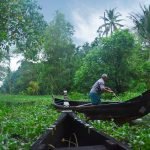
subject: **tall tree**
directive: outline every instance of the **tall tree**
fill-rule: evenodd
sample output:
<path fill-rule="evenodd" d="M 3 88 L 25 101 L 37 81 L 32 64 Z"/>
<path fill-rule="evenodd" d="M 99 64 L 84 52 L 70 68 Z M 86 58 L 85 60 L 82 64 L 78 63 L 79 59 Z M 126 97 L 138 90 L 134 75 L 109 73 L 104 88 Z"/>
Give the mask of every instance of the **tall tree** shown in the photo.
<path fill-rule="evenodd" d="M 1 63 L 0 64 L 0 82 L 3 81 L 6 75 L 7 69 L 5 65 Z"/>
<path fill-rule="evenodd" d="M 63 88 L 68 88 L 68 90 L 71 86 L 72 75 L 74 70 L 73 67 L 73 57 L 75 49 L 75 47 L 72 41 L 72 36 L 74 32 L 73 26 L 66 20 L 64 15 L 58 11 L 56 11 L 56 13 L 53 20 L 52 20 L 47 28 L 45 36 L 45 44 L 44 42 L 45 49 L 44 51 L 46 63 L 49 65 L 45 79 L 45 83 L 49 83 L 47 85 L 49 84 L 49 92 L 58 92 L 62 91 Z"/>
<path fill-rule="evenodd" d="M 12 73 L 11 72 L 10 67 L 10 63 L 13 47 L 15 46 L 17 51 L 14 52 L 21 53 L 22 53 L 25 58 L 28 59 L 33 60 L 37 59 L 38 53 L 41 49 L 42 43 L 42 37 L 43 37 L 42 33 L 44 32 L 46 25 L 45 20 L 44 22 L 43 17 L 39 12 L 40 8 L 34 0 L 6 0 L 0 2 L 0 20 L 1 24 L 0 31 L 0 60 L 1 62 L 4 57 L 6 61 L 7 59 L 8 65 L 8 74 Z M 9 83 L 10 87 L 10 93 L 11 91 L 11 82 Z"/>
<path fill-rule="evenodd" d="M 121 92 L 125 90 L 129 87 L 129 82 L 131 81 L 130 70 L 129 65 L 130 67 L 129 60 L 133 53 L 133 50 L 135 46 L 134 38 L 132 34 L 127 30 L 123 30 L 121 31 L 117 31 L 110 37 L 103 40 L 102 48 L 101 59 L 103 63 L 104 66 L 103 66 L 106 70 L 106 72 L 109 72 L 110 78 L 112 82 L 112 84 L 116 90 L 116 91 Z"/>
<path fill-rule="evenodd" d="M 149 89 L 150 87 L 149 83 L 150 81 L 149 77 L 150 75 L 150 68 L 149 70 L 150 66 L 150 5 L 146 7 L 144 4 L 143 8 L 141 5 L 141 8 L 142 12 L 140 13 L 132 13 L 130 16 L 130 20 L 131 18 L 134 23 L 134 28 L 137 32 L 141 41 L 142 41 L 142 49 L 141 53 L 144 54 L 145 58 L 144 56 L 143 63 L 142 61 L 140 65 L 141 67 L 141 74 L 140 79 L 141 77 L 143 81 L 141 81 L 147 85 L 147 89 Z"/>
<path fill-rule="evenodd" d="M 108 73 L 110 80 L 109 84 L 110 83 L 113 89 L 114 89 L 119 92 L 121 92 L 125 90 L 129 87 L 129 83 L 131 78 L 130 73 L 130 58 L 132 55 L 134 47 L 134 39 L 132 35 L 126 30 L 122 30 L 124 31 L 117 31 L 109 37 L 103 38 L 99 45 L 97 47 L 93 47 L 85 57 L 81 66 L 76 72 L 75 76 L 74 81 L 76 88 L 80 90 L 81 91 L 85 92 L 89 91 L 91 87 L 95 80 L 100 77 L 100 74 L 105 73 L 103 72 Z"/>
<path fill-rule="evenodd" d="M 74 78 L 74 89 L 79 91 L 80 92 L 85 92 L 85 93 L 89 91 L 92 85 L 95 81 L 99 77 L 101 72 L 103 72 L 103 67 L 101 67 L 101 47 L 94 47 L 90 49 L 88 54 L 84 57 L 82 62 L 79 68 L 76 70 Z"/>
<path fill-rule="evenodd" d="M 147 8 L 145 5 L 143 7 L 141 6 L 142 13 L 134 13 L 130 15 L 130 19 L 132 19 L 133 23 L 134 21 L 135 26 L 134 28 L 136 29 L 140 37 L 142 38 L 144 46 L 148 48 L 147 50 L 149 54 L 148 55 L 148 59 L 150 62 L 150 4 Z"/>
<path fill-rule="evenodd" d="M 27 91 L 28 85 L 29 87 L 30 82 L 37 82 L 38 77 L 37 77 L 40 73 L 40 69 L 38 73 L 36 67 L 40 65 L 39 64 L 35 64 L 31 62 L 23 61 L 22 62 L 20 66 L 17 71 L 12 72 L 6 76 L 6 77 L 3 83 L 2 90 L 4 92 L 9 93 L 10 91 L 10 87 L 9 85 L 11 81 L 11 92 L 15 94 L 22 93 L 26 93 Z"/>
<path fill-rule="evenodd" d="M 11 46 L 14 45 L 18 48 L 19 52 L 22 52 L 26 58 L 30 59 L 34 59 L 35 58 L 37 53 L 40 49 L 41 43 L 41 36 L 45 28 L 46 24 L 44 20 L 43 21 L 43 17 L 39 12 L 40 8 L 34 0 L 15 0 L 9 1 L 11 0 L 4 0 L 6 1 L 1 1 L 0 6 L 0 20 L 1 24 L 0 33 L 0 48 L 6 50 L 6 53 L 9 53 L 10 51 Z"/>
<path fill-rule="evenodd" d="M 115 31 L 117 29 L 119 28 L 117 27 L 123 27 L 122 23 L 121 25 L 120 22 L 121 21 L 123 20 L 121 19 L 117 19 L 122 15 L 118 12 L 115 12 L 116 8 L 112 8 L 114 9 L 105 10 L 104 15 L 105 16 L 99 18 L 102 19 L 104 22 L 104 24 L 99 27 L 97 32 L 101 35 L 104 36 L 102 35 L 106 35 L 106 37 L 109 33 L 112 34 L 114 30 Z"/>

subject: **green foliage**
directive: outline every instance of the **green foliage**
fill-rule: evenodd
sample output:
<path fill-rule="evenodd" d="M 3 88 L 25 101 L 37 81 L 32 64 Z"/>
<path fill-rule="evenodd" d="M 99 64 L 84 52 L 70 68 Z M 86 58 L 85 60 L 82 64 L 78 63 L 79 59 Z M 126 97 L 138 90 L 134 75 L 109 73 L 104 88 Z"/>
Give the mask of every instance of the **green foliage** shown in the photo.
<path fill-rule="evenodd" d="M 148 42 L 150 42 L 149 38 L 150 36 L 150 4 L 147 8 L 145 5 L 143 7 L 141 6 L 142 13 L 134 13 L 131 15 L 130 16 L 130 17 L 134 23 L 135 24 L 135 28 L 136 28 L 140 36 L 146 40 Z"/>
<path fill-rule="evenodd" d="M 96 47 L 92 49 L 91 49 L 84 59 L 83 60 L 81 67 L 77 70 L 74 78 L 74 85 L 77 90 L 81 92 L 86 92 L 91 89 L 90 88 L 94 82 L 99 76 L 100 78 L 100 73 L 102 72 L 103 68 L 100 67 L 101 63 L 100 54 L 100 48 Z"/>
<path fill-rule="evenodd" d="M 31 146 L 40 135 L 44 133 L 49 126 L 54 123 L 58 116 L 58 114 L 54 109 L 50 107 L 51 100 L 49 96 L 34 96 L 6 95 L 0 95 L 0 123 L 1 121 L 0 128 L 0 149 L 30 149 Z"/>
<path fill-rule="evenodd" d="M 61 93 L 65 89 L 71 91 L 88 93 L 94 82 L 100 77 L 102 73 L 108 73 L 110 80 L 106 84 L 118 92 L 121 92 L 129 90 L 140 92 L 150 88 L 149 79 L 150 73 L 149 68 L 150 68 L 148 59 L 149 52 L 148 43 L 146 40 L 144 45 L 141 45 L 131 33 L 127 30 L 117 31 L 117 26 L 120 21 L 120 14 L 114 9 L 106 10 L 103 18 L 106 24 L 102 27 L 109 26 L 109 31 L 113 31 L 110 37 L 103 38 L 101 37 L 96 37 L 94 41 L 90 44 L 86 43 L 76 48 L 72 40 L 74 29 L 72 25 L 68 22 L 63 14 L 58 11 L 55 13 L 54 17 L 45 30 L 46 24 L 42 16 L 39 12 L 40 8 L 34 0 L 20 0 L 10 1 L 6 0 L 0 4 L 0 21 L 2 22 L 0 31 L 0 40 L 1 48 L 0 57 L 4 59 L 3 54 L 5 54 L 9 65 L 10 61 L 10 56 L 12 53 L 11 45 L 16 44 L 17 48 L 14 52 L 24 53 L 25 59 L 21 64 L 20 68 L 16 72 L 11 72 L 10 68 L 5 69 L 5 66 L 0 67 L 0 79 L 1 81 L 7 72 L 8 74 L 1 89 L 5 93 L 11 92 L 15 94 L 20 93 L 28 93 L 32 94 L 38 92 L 38 94 Z M 143 7 L 144 14 L 140 16 L 139 22 L 141 26 L 141 22 L 148 28 L 145 21 L 148 21 L 149 15 L 149 8 Z M 35 90 L 35 86 L 29 86 L 30 81 L 36 81 L 38 84 L 38 90 Z M 31 61 L 31 60 L 36 60 L 40 51 L 43 57 L 40 61 Z M 111 99 L 109 95 L 104 97 Z M 10 35 L 8 37 L 8 30 Z M 78 95 L 77 93 L 72 95 Z M 44 34 L 44 40 L 43 37 L 43 32 Z"/>
<path fill-rule="evenodd" d="M 45 36 L 45 41 L 44 45 L 45 49 L 44 51 L 46 63 L 45 61 L 44 66 L 46 69 L 45 73 L 43 75 L 43 83 L 47 83 L 47 90 L 52 93 L 59 93 L 63 91 L 65 89 L 69 90 L 71 88 L 72 82 L 72 77 L 74 73 L 74 65 L 73 61 L 74 57 L 75 47 L 72 41 L 72 37 L 74 30 L 73 31 L 73 26 L 68 22 L 66 20 L 63 14 L 57 11 L 55 15 L 53 20 L 52 20 L 47 28 Z"/>
<path fill-rule="evenodd" d="M 5 64 L 0 64 L 0 81 L 3 81 L 6 75 L 7 69 L 4 65 Z"/>
<path fill-rule="evenodd" d="M 11 73 L 10 76 L 7 76 L 4 81 L 3 86 L 1 88 L 4 93 L 9 93 L 9 81 L 11 81 L 11 92 L 15 94 L 22 92 L 26 92 L 26 90 L 30 81 L 36 81 L 38 74 L 36 71 L 36 67 L 35 67 L 36 65 L 32 63 L 25 61 L 23 62 L 22 63 L 20 68 L 16 71 Z"/>
<path fill-rule="evenodd" d="M 146 115 L 145 117 L 141 118 L 141 120 L 130 123 L 131 124 L 127 123 L 122 125 L 120 124 L 116 124 L 113 120 L 111 121 L 90 121 L 91 124 L 98 130 L 106 133 L 115 138 L 123 143 L 128 145 L 131 149 L 136 150 L 141 149 L 148 150 L 150 145 L 149 140 L 150 131 L 149 124 L 150 115 Z M 126 92 L 124 93 L 119 95 L 117 99 L 114 97 L 113 101 L 118 101 L 120 98 L 120 101 L 125 101 L 129 99 L 133 98 L 141 94 L 141 92 Z"/>
<path fill-rule="evenodd" d="M 59 114 L 50 106 L 52 102 L 49 96 L 34 96 L 12 95 L 0 95 L 0 120 L 1 124 L 0 125 L 0 149 L 30 149 L 31 145 L 45 132 L 47 128 L 55 122 Z M 132 149 L 136 150 L 141 149 L 148 150 L 150 145 L 149 140 L 150 131 L 149 124 L 149 114 L 143 118 L 141 122 L 138 122 L 134 124 L 129 124 L 127 123 L 122 125 L 118 125 L 111 121 L 90 121 L 90 124 L 98 130 L 106 133 L 120 141 L 124 143 L 129 145 Z M 127 99 L 139 95 L 139 93 L 133 93 L 129 92 L 120 97 L 120 99 Z M 85 98 L 83 94 L 80 94 L 75 92 L 68 95 L 71 96 L 71 95 L 79 99 L 79 98 L 83 99 Z M 82 119 L 84 118 L 83 114 L 78 114 Z"/>
<path fill-rule="evenodd" d="M 90 88 L 95 81 L 99 78 L 100 78 L 101 74 L 105 72 L 109 75 L 110 79 L 110 85 L 119 92 L 123 91 L 129 87 L 128 83 L 130 83 L 131 79 L 129 74 L 131 73 L 129 68 L 130 64 L 130 58 L 132 55 L 134 51 L 135 46 L 134 41 L 134 37 L 127 30 L 123 30 L 121 31 L 117 31 L 109 37 L 105 38 L 101 40 L 99 45 L 91 48 L 88 53 L 83 60 L 83 62 L 81 66 L 76 72 L 74 80 L 75 88 L 76 86 L 79 91 L 83 91 L 86 92 L 90 90 Z"/>
<path fill-rule="evenodd" d="M 38 52 L 41 48 L 42 38 L 42 34 L 45 29 L 46 24 L 44 20 L 43 21 L 43 17 L 39 12 L 40 8 L 34 0 L 12 0 L 14 1 L 5 0 L 0 3 L 0 20 L 1 24 L 0 33 L 0 47 L 1 49 L 5 49 L 6 53 L 7 54 L 9 50 L 12 45 L 16 45 L 18 49 L 18 53 L 19 52 L 23 53 L 26 58 L 31 59 L 35 59 Z"/>
<path fill-rule="evenodd" d="M 88 95 L 83 94 L 83 93 L 76 92 L 73 92 L 69 93 L 69 98 L 73 100 L 82 100 L 83 102 L 83 100 L 87 101 L 88 97 L 89 99 Z"/>
<path fill-rule="evenodd" d="M 74 31 L 73 28 L 73 27 L 70 23 L 66 21 L 65 16 L 61 13 L 57 11 L 53 19 L 50 23 L 45 33 L 45 42 L 44 47 L 45 45 L 45 52 L 44 50 L 45 56 L 45 58 L 51 63 L 55 63 L 60 60 L 57 59 L 66 59 L 68 58 L 67 53 L 69 56 L 72 55 L 74 46 L 71 39 Z"/>
<path fill-rule="evenodd" d="M 12 76 L 10 68 L 10 64 L 11 56 L 15 53 L 21 53 L 24 58 L 30 60 L 37 60 L 38 58 L 39 51 L 41 51 L 43 44 L 43 34 L 45 30 L 46 24 L 46 23 L 43 18 L 43 16 L 39 13 L 40 7 L 38 6 L 36 1 L 32 0 L 4 0 L 6 1 L 1 1 L 0 6 L 0 20 L 1 24 L 0 31 L 0 62 L 4 60 L 6 64 L 7 62 L 7 84 L 8 84 L 7 88 L 7 92 L 12 93 L 13 87 L 12 88 L 11 78 Z"/>
<path fill-rule="evenodd" d="M 28 88 L 27 89 L 27 93 L 30 95 L 38 95 L 39 87 L 38 83 L 34 81 L 30 81 L 29 84 Z"/>
<path fill-rule="evenodd" d="M 143 63 L 143 68 L 142 66 L 143 70 L 143 74 L 145 81 L 145 82 L 147 89 L 150 89 L 150 61 L 147 61 Z"/>
<path fill-rule="evenodd" d="M 138 96 L 143 92 L 145 91 L 137 91 L 139 92 L 135 91 L 137 92 L 133 91 L 129 91 L 127 92 L 122 93 L 118 95 L 116 96 L 118 97 L 114 97 L 113 100 L 114 101 L 126 101 L 133 98 Z"/>
<path fill-rule="evenodd" d="M 119 92 L 124 91 L 128 86 L 128 84 L 130 81 L 131 80 L 129 74 L 130 74 L 129 65 L 130 65 L 128 59 L 132 56 L 134 47 L 135 47 L 134 42 L 134 37 L 127 30 L 123 30 L 121 31 L 117 31 L 110 37 L 103 39 L 103 44 L 101 56 L 102 61 L 104 64 L 105 72 L 108 72 L 109 75 L 111 80 L 113 81 L 113 87 Z"/>
<path fill-rule="evenodd" d="M 100 131 L 104 132 L 115 138 L 125 144 L 128 144 L 129 147 L 135 150 L 141 149 L 148 150 L 150 145 L 149 141 L 149 137 L 150 131 L 149 127 L 147 127 L 147 118 L 148 120 L 150 116 L 145 116 L 147 117 L 144 117 L 141 124 L 137 122 L 135 125 L 131 125 L 127 123 L 122 125 L 118 125 L 116 124 L 112 121 L 108 122 L 109 121 L 96 121 L 90 123 L 94 126 L 94 127 Z"/>
<path fill-rule="evenodd" d="M 148 60 L 150 60 L 150 48 L 149 50 L 150 44 L 150 37 L 149 39 L 150 35 L 150 4 L 148 7 L 144 5 L 143 7 L 141 6 L 142 13 L 132 13 L 130 16 L 130 20 L 131 18 L 134 24 L 135 24 L 135 28 L 137 31 L 140 38 L 142 39 L 144 47 L 148 47 L 147 52 L 148 50 Z"/>
<path fill-rule="evenodd" d="M 149 61 L 147 61 L 147 58 L 148 54 L 147 54 L 145 49 L 143 49 L 140 43 L 141 42 L 136 41 L 136 44 L 133 50 L 133 51 L 132 55 L 128 58 L 130 74 L 129 74 L 132 80 L 130 81 L 128 90 L 132 91 L 134 91 L 132 90 L 141 92 L 147 89 L 149 89 L 149 78 L 150 74 L 148 64 L 149 66 Z"/>

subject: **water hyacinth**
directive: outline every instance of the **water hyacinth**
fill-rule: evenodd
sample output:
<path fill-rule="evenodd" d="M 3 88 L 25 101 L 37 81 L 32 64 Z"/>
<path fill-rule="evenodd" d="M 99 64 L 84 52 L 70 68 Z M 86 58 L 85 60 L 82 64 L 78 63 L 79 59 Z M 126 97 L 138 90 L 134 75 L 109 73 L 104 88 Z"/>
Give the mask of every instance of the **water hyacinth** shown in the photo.
<path fill-rule="evenodd" d="M 33 143 L 37 140 L 37 138 L 45 132 L 47 128 L 51 126 L 57 119 L 60 114 L 51 105 L 52 101 L 49 96 L 9 96 L 0 96 L 1 101 L 0 106 L 0 122 L 1 120 L 0 129 L 0 149 L 4 150 L 11 149 L 29 149 Z M 115 138 L 123 143 L 128 145 L 132 149 L 138 150 L 139 149 L 149 150 L 150 144 L 149 140 L 150 138 L 150 134 L 149 121 L 150 115 L 146 115 L 139 123 L 138 121 L 131 124 L 127 123 L 122 125 L 115 124 L 114 120 L 108 121 L 103 121 L 99 120 L 95 121 L 89 121 L 90 124 L 99 131 L 105 132 L 107 134 Z M 77 113 L 78 117 L 84 120 L 86 119 L 82 113 Z"/>

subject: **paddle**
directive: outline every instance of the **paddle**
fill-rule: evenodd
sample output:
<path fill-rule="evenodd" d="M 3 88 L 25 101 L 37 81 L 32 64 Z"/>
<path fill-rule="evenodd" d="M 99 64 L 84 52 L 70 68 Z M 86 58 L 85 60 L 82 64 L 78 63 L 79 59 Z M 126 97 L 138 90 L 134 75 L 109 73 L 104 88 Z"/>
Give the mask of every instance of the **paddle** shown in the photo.
<path fill-rule="evenodd" d="M 113 92 L 113 96 L 114 96 L 120 101 L 119 97 L 114 93 Z"/>

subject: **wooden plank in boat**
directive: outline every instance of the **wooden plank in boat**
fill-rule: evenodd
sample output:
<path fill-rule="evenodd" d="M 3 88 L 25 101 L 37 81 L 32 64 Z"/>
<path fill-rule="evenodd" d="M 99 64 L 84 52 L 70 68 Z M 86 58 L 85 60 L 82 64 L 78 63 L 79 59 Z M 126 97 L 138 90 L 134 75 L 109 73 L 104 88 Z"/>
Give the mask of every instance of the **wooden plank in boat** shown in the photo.
<path fill-rule="evenodd" d="M 93 104 L 91 103 L 86 103 L 88 104 L 84 104 L 76 106 L 77 107 L 88 106 Z"/>
<path fill-rule="evenodd" d="M 101 145 L 96 145 L 94 146 L 85 146 L 75 147 L 71 147 L 65 148 L 67 147 L 63 148 L 56 148 L 56 150 L 107 150 L 107 148 L 105 146 Z"/>

